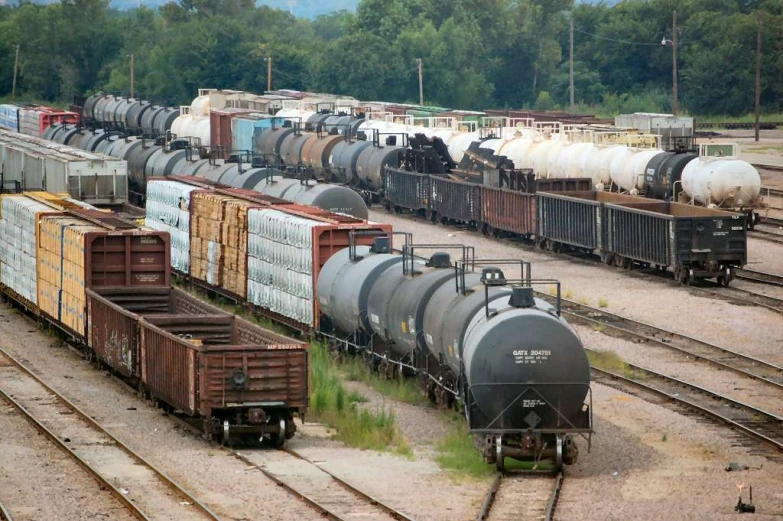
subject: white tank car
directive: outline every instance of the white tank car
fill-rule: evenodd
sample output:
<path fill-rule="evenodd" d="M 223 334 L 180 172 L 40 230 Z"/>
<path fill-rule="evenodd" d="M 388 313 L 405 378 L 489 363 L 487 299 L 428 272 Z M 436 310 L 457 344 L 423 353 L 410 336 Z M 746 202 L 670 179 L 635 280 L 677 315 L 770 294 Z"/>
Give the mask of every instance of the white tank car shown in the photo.
<path fill-rule="evenodd" d="M 173 134 L 178 137 L 184 137 L 183 128 L 186 124 L 186 122 L 192 121 L 193 117 L 190 113 L 185 114 L 181 113 L 172 123 L 170 129 Z"/>
<path fill-rule="evenodd" d="M 534 142 L 531 136 L 523 136 L 504 142 L 498 153 L 503 156 L 506 156 L 509 160 L 513 161 L 516 168 L 530 168 L 529 152 Z"/>
<path fill-rule="evenodd" d="M 583 177 L 584 165 L 586 157 L 584 153 L 588 152 L 594 146 L 589 143 L 566 143 L 557 155 L 550 155 L 549 172 L 549 177 L 562 178 L 570 177 L 574 178 Z"/>
<path fill-rule="evenodd" d="M 754 206 L 759 198 L 761 187 L 761 180 L 758 172 L 752 165 L 735 157 L 701 157 L 688 163 L 683 170 L 681 179 L 684 192 L 693 200 L 704 205 L 713 205 L 730 208 Z"/>
<path fill-rule="evenodd" d="M 201 117 L 209 115 L 210 107 L 210 98 L 209 93 L 205 95 L 197 96 L 192 102 L 190 108 L 191 115 L 194 117 Z"/>
<path fill-rule="evenodd" d="M 453 161 L 458 164 L 462 159 L 464 155 L 464 151 L 469 147 L 471 143 L 478 140 L 480 136 L 478 132 L 461 132 L 463 133 L 458 133 L 451 137 L 446 144 Z"/>
<path fill-rule="evenodd" d="M 612 181 L 621 189 L 635 195 L 644 188 L 645 180 L 645 172 L 646 166 L 650 159 L 663 151 L 658 149 L 648 149 L 626 148 L 622 153 L 618 153 L 613 159 L 610 168 Z"/>

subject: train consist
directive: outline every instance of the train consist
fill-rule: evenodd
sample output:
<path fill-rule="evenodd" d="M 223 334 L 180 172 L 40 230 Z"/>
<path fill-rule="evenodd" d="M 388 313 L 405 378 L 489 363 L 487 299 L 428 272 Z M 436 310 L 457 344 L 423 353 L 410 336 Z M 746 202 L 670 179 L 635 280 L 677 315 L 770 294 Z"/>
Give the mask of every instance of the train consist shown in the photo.
<path fill-rule="evenodd" d="M 589 364 L 579 338 L 560 315 L 559 308 L 535 298 L 528 264 L 497 261 L 486 263 L 480 273 L 474 269 L 482 264 L 461 246 L 454 261 L 447 252 L 453 246 L 416 246 L 406 240 L 402 253 L 392 251 L 392 227 L 330 213 L 245 190 L 236 189 L 185 176 L 149 179 L 146 226 L 172 233 L 172 260 L 175 272 L 219 294 L 251 307 L 254 311 L 309 334 L 326 336 L 333 344 L 366 352 L 375 365 L 386 371 L 414 373 L 420 378 L 425 392 L 446 406 L 458 400 L 466 413 L 471 431 L 481 438 L 484 457 L 502 469 L 506 457 L 528 460 L 552 459 L 557 467 L 575 462 L 578 452 L 573 436 L 582 435 L 589 439 L 592 431 Z M 525 274 L 512 281 L 498 265 L 514 271 L 519 266 Z M 419 255 L 423 251 L 433 253 L 426 258 Z"/>
<path fill-rule="evenodd" d="M 293 414 L 304 415 L 308 404 L 308 356 L 306 344 L 275 334 L 204 303 L 171 286 L 170 236 L 164 232 L 139 228 L 109 213 L 45 191 L 0 196 L 0 292 L 66 333 L 113 370 L 131 380 L 163 406 L 202 420 L 206 435 L 226 441 L 236 433 L 267 437 L 280 446 L 295 433 Z"/>
<path fill-rule="evenodd" d="M 747 263 L 747 221 L 741 214 L 672 202 L 665 202 L 607 192 L 574 190 L 566 192 L 510 190 L 387 168 L 385 172 L 384 206 L 392 212 L 410 211 L 427 217 L 435 223 L 468 225 L 488 234 L 499 236 L 507 235 L 534 239 L 540 247 L 553 251 L 569 249 L 598 255 L 604 263 L 628 269 L 638 266 L 671 269 L 676 280 L 688 285 L 698 279 L 713 278 L 726 287 L 733 278 L 734 271 Z"/>

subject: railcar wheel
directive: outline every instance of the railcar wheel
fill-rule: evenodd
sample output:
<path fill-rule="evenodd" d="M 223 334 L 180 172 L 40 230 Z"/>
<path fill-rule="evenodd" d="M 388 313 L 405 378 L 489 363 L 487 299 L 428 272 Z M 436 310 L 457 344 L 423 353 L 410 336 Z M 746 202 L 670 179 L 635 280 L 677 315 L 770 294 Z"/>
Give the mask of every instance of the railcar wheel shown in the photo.
<path fill-rule="evenodd" d="M 278 421 L 278 432 L 273 435 L 272 440 L 276 448 L 281 448 L 285 444 L 286 438 L 286 422 L 285 418 L 281 416 Z"/>
<path fill-rule="evenodd" d="M 495 440 L 495 451 L 496 467 L 499 473 L 505 473 L 504 459 L 505 457 L 503 452 L 502 441 L 502 436 L 497 436 Z"/>
<path fill-rule="evenodd" d="M 563 468 L 563 460 L 564 444 L 562 435 L 556 435 L 556 452 L 555 467 L 555 471 L 558 472 Z"/>
<path fill-rule="evenodd" d="M 228 420 L 223 420 L 223 426 L 221 434 L 221 443 L 226 446 L 228 446 L 230 441 L 230 426 Z"/>

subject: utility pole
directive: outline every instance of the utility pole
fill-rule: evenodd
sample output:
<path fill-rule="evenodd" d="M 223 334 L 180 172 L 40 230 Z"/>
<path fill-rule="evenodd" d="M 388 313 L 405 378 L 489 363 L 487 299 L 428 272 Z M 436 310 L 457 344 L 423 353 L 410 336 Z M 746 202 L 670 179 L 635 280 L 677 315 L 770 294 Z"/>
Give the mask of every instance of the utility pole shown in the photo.
<path fill-rule="evenodd" d="M 272 57 L 268 55 L 267 60 L 267 91 L 271 91 L 272 89 Z"/>
<path fill-rule="evenodd" d="M 15 100 L 16 92 L 16 88 L 18 71 L 19 53 L 20 47 L 17 43 L 15 50 L 15 56 L 14 69 L 12 87 L 12 101 Z"/>
<path fill-rule="evenodd" d="M 134 98 L 135 75 L 135 70 L 134 55 L 130 53 L 130 98 Z"/>
<path fill-rule="evenodd" d="M 760 137 L 760 106 L 761 84 L 761 69 L 762 47 L 762 24 L 760 19 L 758 25 L 756 59 L 755 92 L 755 141 L 758 142 Z"/>
<path fill-rule="evenodd" d="M 570 20 L 570 34 L 569 57 L 569 65 L 570 87 L 569 86 L 570 94 L 570 109 L 572 113 L 575 111 L 575 98 L 574 75 L 574 63 L 573 59 L 574 37 L 574 32 L 573 13 Z"/>
<path fill-rule="evenodd" d="M 673 110 L 675 116 L 679 116 L 678 82 L 677 65 L 677 51 L 678 39 L 677 20 L 676 11 L 673 11 L 673 29 L 672 38 L 673 60 L 673 67 L 672 71 L 673 79 L 673 99 L 674 103 Z"/>
<path fill-rule="evenodd" d="M 420 105 L 424 105 L 423 84 L 422 60 L 422 59 L 418 57 L 417 62 L 418 68 L 419 90 L 419 97 Z"/>

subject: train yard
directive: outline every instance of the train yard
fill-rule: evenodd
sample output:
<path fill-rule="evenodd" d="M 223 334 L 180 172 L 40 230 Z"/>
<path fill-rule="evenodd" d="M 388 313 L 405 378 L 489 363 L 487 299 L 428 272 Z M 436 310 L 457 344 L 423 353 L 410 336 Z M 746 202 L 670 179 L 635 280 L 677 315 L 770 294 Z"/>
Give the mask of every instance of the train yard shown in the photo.
<path fill-rule="evenodd" d="M 745 195 L 725 188 L 720 209 L 706 208 L 717 192 L 707 192 L 701 205 L 643 199 L 548 176 L 534 164 L 537 190 L 472 185 L 450 176 L 395 171 L 395 157 L 408 166 L 437 157 L 415 152 L 453 140 L 419 142 L 405 131 L 401 143 L 360 142 L 342 136 L 339 129 L 376 123 L 312 112 L 320 122 L 316 133 L 251 118 L 268 163 L 223 160 L 235 136 L 232 110 L 219 111 L 218 156 L 196 160 L 193 145 L 167 138 L 154 144 L 115 135 L 129 123 L 110 110 L 116 126 L 88 132 L 70 124 L 50 127 L 84 145 L 103 143 L 108 156 L 0 133 L 0 155 L 31 165 L 19 182 L 50 174 L 36 166 L 38 159 L 55 155 L 65 178 L 87 183 L 67 196 L 40 191 L 2 195 L 2 291 L 9 301 L 0 307 L 0 429 L 44 433 L 37 442 L 17 435 L 0 440 L 0 450 L 15 456 L 0 465 L 0 518 L 35 519 L 78 510 L 114 519 L 513 519 L 720 519 L 733 514 L 735 493 L 752 486 L 758 514 L 773 518 L 783 512 L 783 355 L 783 277 L 779 194 L 763 189 L 748 211 Z M 342 443 L 312 386 L 325 377 L 312 363 L 314 340 L 333 353 L 362 353 L 373 380 L 357 380 L 350 365 L 336 369 L 348 382 L 337 403 L 361 414 L 383 413 L 408 449 L 358 450 Z M 650 189 L 652 180 L 624 179 L 645 165 L 670 162 L 693 182 L 710 165 L 753 177 L 749 163 L 611 145 L 602 149 L 625 159 L 610 168 L 612 183 Z M 283 178 L 279 158 L 292 155 L 345 166 L 327 172 L 330 184 Z M 47 490 L 26 494 L 25 465 L 49 465 L 56 467 Z M 205 120 L 156 106 L 163 125 L 205 130 Z M 427 397 L 413 406 L 373 383 L 402 380 Z M 94 186 L 76 165 L 83 158 L 109 165 Z M 556 147 L 516 135 L 506 138 L 514 149 Z M 564 155 L 601 153 L 584 143 L 567 145 Z M 111 198 L 118 215 L 96 210 L 82 201 L 103 204 Z M 99 98 L 108 107 L 137 106 L 117 98 Z M 454 435 L 472 446 L 454 454 Z M 539 154 L 515 151 L 521 162 Z M 326 144 L 335 148 L 332 153 L 310 149 Z M 147 209 L 132 206 L 134 193 Z"/>

